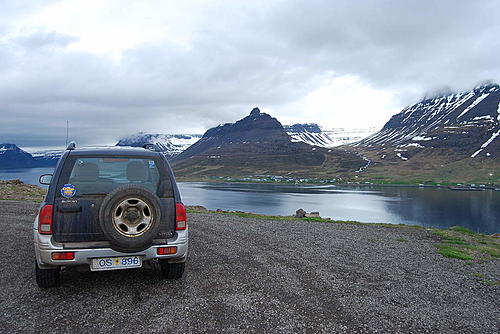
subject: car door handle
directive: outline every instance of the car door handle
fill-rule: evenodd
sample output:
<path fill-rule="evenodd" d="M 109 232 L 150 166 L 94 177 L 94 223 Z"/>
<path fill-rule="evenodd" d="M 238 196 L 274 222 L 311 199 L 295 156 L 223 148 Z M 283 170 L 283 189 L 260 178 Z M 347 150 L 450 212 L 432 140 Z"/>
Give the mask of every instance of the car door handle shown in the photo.
<path fill-rule="evenodd" d="M 78 205 L 79 206 L 58 206 L 57 210 L 60 212 L 67 213 L 77 212 L 81 212 L 82 211 L 82 207 Z"/>

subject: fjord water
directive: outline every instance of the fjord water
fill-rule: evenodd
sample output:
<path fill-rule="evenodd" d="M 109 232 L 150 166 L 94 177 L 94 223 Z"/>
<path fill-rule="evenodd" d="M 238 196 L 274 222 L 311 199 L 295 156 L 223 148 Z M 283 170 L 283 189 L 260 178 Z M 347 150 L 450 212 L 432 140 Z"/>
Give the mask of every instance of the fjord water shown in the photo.
<path fill-rule="evenodd" d="M 466 227 L 474 231 L 488 234 L 500 232 L 500 191 L 454 191 L 444 188 L 397 187 L 379 186 L 281 185 L 274 184 L 216 183 L 179 182 L 179 187 L 184 203 L 188 205 L 200 205 L 213 210 L 218 209 L 250 212 L 271 215 L 291 215 L 300 207 L 308 212 L 319 211 L 322 217 L 329 217 L 336 220 L 349 220 L 372 223 L 406 224 L 445 228 L 457 225 Z M 0 171 L 0 180 L 19 178 L 26 183 L 37 184 L 39 175 L 52 172 L 53 168 L 34 168 L 16 170 Z"/>
<path fill-rule="evenodd" d="M 463 226 L 477 232 L 490 234 L 500 232 L 500 192 L 491 190 L 479 191 L 454 191 L 444 188 L 395 187 L 383 186 L 314 186 L 258 184 L 198 183 L 184 182 L 178 184 L 184 202 L 189 205 L 202 205 L 209 209 L 236 210 L 271 215 L 292 215 L 299 207 L 308 212 L 319 211 L 322 217 L 329 217 L 336 220 L 349 220 L 372 223 L 404 224 L 446 228 L 457 225 Z"/>

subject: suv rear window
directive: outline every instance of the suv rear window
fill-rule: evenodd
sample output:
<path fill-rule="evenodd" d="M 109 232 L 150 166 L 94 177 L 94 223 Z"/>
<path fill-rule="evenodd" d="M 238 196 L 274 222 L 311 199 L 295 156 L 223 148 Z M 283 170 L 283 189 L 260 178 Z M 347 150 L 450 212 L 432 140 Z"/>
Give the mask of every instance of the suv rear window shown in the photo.
<path fill-rule="evenodd" d="M 107 194 L 117 187 L 127 184 L 135 184 L 146 188 L 162 197 L 165 193 L 165 182 L 160 182 L 162 178 L 168 178 L 158 165 L 158 159 L 144 158 L 108 157 L 70 157 L 66 162 L 58 183 L 61 190 L 64 185 L 69 184 L 74 188 L 74 196 L 79 197 L 85 195 Z M 55 196 L 62 196 L 62 193 L 58 190 Z M 170 179 L 166 182 L 170 185 Z"/>

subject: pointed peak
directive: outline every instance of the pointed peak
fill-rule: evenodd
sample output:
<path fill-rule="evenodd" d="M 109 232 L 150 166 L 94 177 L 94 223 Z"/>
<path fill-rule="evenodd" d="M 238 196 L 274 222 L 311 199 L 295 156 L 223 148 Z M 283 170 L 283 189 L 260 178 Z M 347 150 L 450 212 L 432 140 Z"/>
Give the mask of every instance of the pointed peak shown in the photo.
<path fill-rule="evenodd" d="M 250 115 L 259 115 L 261 113 L 259 108 L 257 107 L 256 107 L 252 109 L 250 113 Z"/>

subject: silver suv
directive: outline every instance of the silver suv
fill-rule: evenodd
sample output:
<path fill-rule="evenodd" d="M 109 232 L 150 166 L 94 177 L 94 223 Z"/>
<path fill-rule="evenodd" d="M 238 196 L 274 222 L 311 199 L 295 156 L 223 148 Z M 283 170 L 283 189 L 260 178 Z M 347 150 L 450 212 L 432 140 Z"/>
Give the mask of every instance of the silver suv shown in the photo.
<path fill-rule="evenodd" d="M 61 269 L 67 267 L 79 267 L 93 271 L 139 268 L 147 261 L 157 263 L 163 276 L 170 279 L 178 279 L 183 275 L 188 248 L 188 230 L 185 207 L 182 203 L 175 179 L 167 160 L 161 153 L 151 150 L 151 146 L 143 148 L 125 148 L 121 147 L 77 149 L 73 142 L 61 157 L 53 174 L 45 174 L 40 177 L 40 183 L 50 185 L 47 194 L 34 223 L 34 242 L 36 258 L 35 268 L 37 285 L 42 288 L 59 286 Z"/>

